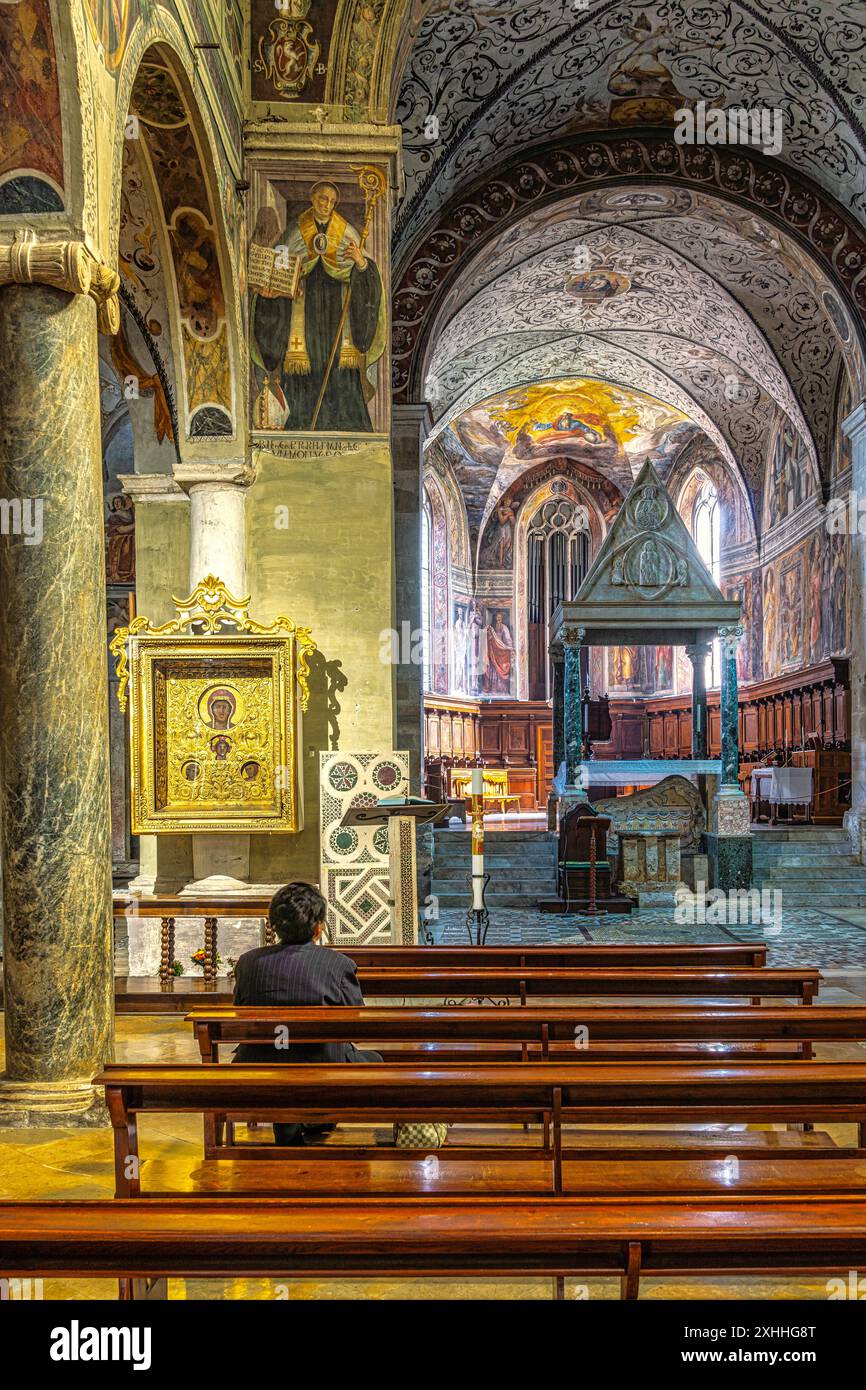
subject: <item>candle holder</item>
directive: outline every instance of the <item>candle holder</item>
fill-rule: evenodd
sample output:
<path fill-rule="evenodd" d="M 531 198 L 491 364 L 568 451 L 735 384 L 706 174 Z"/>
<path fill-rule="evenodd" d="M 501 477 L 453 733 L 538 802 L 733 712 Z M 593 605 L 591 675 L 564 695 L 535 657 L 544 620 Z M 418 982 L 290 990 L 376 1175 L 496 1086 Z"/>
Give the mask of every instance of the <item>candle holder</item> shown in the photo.
<path fill-rule="evenodd" d="M 468 910 L 465 923 L 471 945 L 481 947 L 486 944 L 486 938 L 490 923 L 489 911 L 486 906 L 485 897 L 487 886 L 490 880 L 490 875 L 487 871 L 481 875 L 471 874 L 468 878 L 468 883 L 473 895 L 473 906 Z M 481 907 L 475 906 L 476 896 L 476 882 L 481 879 L 478 895 L 481 901 Z"/>
<path fill-rule="evenodd" d="M 471 945 L 485 946 L 490 921 L 485 899 L 486 890 L 490 877 L 484 866 L 484 791 L 483 768 L 474 768 L 472 776 L 470 806 L 472 823 L 471 836 L 472 866 L 469 884 L 471 891 L 471 904 L 466 916 L 466 927 Z"/>

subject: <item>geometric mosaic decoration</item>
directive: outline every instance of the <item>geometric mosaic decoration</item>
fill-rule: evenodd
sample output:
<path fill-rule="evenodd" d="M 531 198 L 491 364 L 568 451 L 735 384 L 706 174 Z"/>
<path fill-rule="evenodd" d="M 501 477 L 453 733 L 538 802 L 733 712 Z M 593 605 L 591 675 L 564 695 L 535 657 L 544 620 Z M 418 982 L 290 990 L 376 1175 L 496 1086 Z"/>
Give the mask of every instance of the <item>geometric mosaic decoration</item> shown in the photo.
<path fill-rule="evenodd" d="M 389 861 L 388 825 L 343 827 L 339 824 L 349 806 L 373 806 L 381 798 L 409 794 L 409 753 L 386 751 L 377 753 L 320 752 L 320 802 L 321 888 L 326 900 L 329 938 L 333 944 L 386 944 L 393 940 Z"/>

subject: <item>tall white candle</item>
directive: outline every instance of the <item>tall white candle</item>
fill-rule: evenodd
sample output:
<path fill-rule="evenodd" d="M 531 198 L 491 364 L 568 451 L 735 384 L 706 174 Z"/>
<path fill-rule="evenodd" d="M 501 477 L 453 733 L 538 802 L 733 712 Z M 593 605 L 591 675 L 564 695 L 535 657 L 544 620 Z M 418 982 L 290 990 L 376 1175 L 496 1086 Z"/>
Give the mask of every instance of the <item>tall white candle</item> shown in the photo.
<path fill-rule="evenodd" d="M 475 767 L 472 772 L 471 786 L 472 840 L 472 872 L 473 910 L 483 910 L 484 864 L 484 840 L 483 807 L 484 767 Z"/>

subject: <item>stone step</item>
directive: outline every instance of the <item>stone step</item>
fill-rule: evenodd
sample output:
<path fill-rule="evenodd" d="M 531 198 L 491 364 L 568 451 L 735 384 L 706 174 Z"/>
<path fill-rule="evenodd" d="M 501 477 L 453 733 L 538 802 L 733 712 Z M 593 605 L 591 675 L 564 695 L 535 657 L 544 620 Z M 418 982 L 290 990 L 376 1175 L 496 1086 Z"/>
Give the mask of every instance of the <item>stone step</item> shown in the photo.
<path fill-rule="evenodd" d="M 488 839 L 484 841 L 484 857 L 502 865 L 530 865 L 535 862 L 541 865 L 551 865 L 556 862 L 556 845 L 512 845 L 511 849 L 502 845 L 491 845 Z M 434 862 L 440 865 L 463 865 L 473 859 L 473 848 L 469 845 L 462 845 L 458 848 L 444 851 L 434 844 Z"/>
<path fill-rule="evenodd" d="M 553 847 L 548 851 L 537 850 L 518 852 L 519 851 L 504 852 L 500 849 L 491 849 L 485 841 L 484 852 L 486 860 L 500 864 L 510 864 L 543 865 L 556 863 L 556 852 Z M 442 855 L 438 850 L 434 850 L 433 862 L 437 864 L 456 865 L 468 864 L 471 859 L 471 847 L 467 845 L 459 852 L 452 851 Z"/>
<path fill-rule="evenodd" d="M 845 840 L 798 842 L 794 840 L 778 841 L 767 843 L 758 838 L 752 838 L 753 857 L 765 856 L 771 857 L 786 853 L 811 855 L 817 857 L 823 855 L 848 854 L 853 852 L 850 840 L 846 836 Z"/>
<path fill-rule="evenodd" d="M 552 874 L 534 877 L 506 877 L 492 876 L 487 891 L 506 896 L 514 895 L 523 897 L 537 893 L 548 894 L 555 891 L 556 877 Z M 438 897 L 469 892 L 468 876 L 463 879 L 456 877 L 452 879 L 443 880 L 434 877 L 431 882 L 431 892 Z"/>
<path fill-rule="evenodd" d="M 504 894 L 488 892 L 485 899 L 488 909 L 522 909 L 535 908 L 539 898 L 550 898 L 556 896 L 553 887 L 549 886 L 533 894 Z M 471 899 L 469 892 L 459 894 L 436 894 L 440 908 L 469 908 Z"/>
<path fill-rule="evenodd" d="M 856 900 L 866 894 L 866 882 L 859 881 L 845 885 L 836 880 L 825 885 L 798 881 L 790 886 L 778 881 L 753 881 L 753 887 L 760 889 L 776 890 L 781 893 L 785 902 L 800 903 L 818 908 L 830 900 L 841 906 L 844 899 L 854 905 Z"/>
<path fill-rule="evenodd" d="M 784 873 L 786 869 L 804 869 L 814 877 L 819 879 L 825 873 L 835 872 L 839 869 L 862 869 L 863 865 L 851 855 L 841 855 L 834 859 L 823 859 L 818 862 L 814 859 L 809 859 L 807 855 L 795 855 L 788 859 L 752 859 L 752 873 Z"/>
<path fill-rule="evenodd" d="M 818 875 L 810 865 L 777 865 L 761 874 L 768 884 L 770 880 L 776 883 L 814 883 L 818 889 L 822 883 L 866 883 L 866 869 L 861 865 L 827 865 Z M 752 864 L 752 877 L 758 877 L 759 867 Z"/>
<path fill-rule="evenodd" d="M 850 844 L 850 839 L 843 827 L 835 826 L 824 827 L 803 825 L 790 830 L 780 827 L 757 826 L 752 828 L 753 840 L 755 844 L 765 843 L 769 844 L 794 841 L 844 841 Z"/>
<path fill-rule="evenodd" d="M 489 839 L 505 843 L 515 844 L 520 843 L 540 843 L 555 844 L 557 837 L 551 832 L 532 830 L 495 830 L 485 823 L 485 834 Z M 467 830 L 444 830 L 434 830 L 434 842 L 437 846 L 441 843 L 467 841 L 471 840 L 471 832 Z"/>
<path fill-rule="evenodd" d="M 820 911 L 822 908 L 829 912 L 839 909 L 850 909 L 866 907 L 866 893 L 846 893 L 842 895 L 793 892 L 785 892 L 782 901 L 785 912 L 791 908 L 802 908 Z M 759 888 L 763 885 L 755 884 L 754 886 Z"/>

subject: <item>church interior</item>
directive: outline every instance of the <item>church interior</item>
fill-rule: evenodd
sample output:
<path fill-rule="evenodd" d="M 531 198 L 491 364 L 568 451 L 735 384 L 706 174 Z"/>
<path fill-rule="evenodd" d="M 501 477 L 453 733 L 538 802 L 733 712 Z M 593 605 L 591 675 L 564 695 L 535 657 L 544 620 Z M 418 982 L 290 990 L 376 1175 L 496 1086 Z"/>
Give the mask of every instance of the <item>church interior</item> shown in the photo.
<path fill-rule="evenodd" d="M 3 984 L 0 1054 L 0 1296 L 25 1301 L 475 1300 L 831 1301 L 866 1297 L 866 465 L 866 14 L 859 0 L 677 0 L 0 0 L 0 854 Z M 350 956 L 366 1005 L 236 1003 L 235 968 L 246 951 L 281 948 L 268 907 L 279 887 L 312 883 L 325 901 L 322 950 Z M 235 1045 L 280 1039 L 376 1048 L 381 1062 L 229 1065 Z M 305 1124 L 301 1147 L 281 1147 L 271 1125 Z"/>

